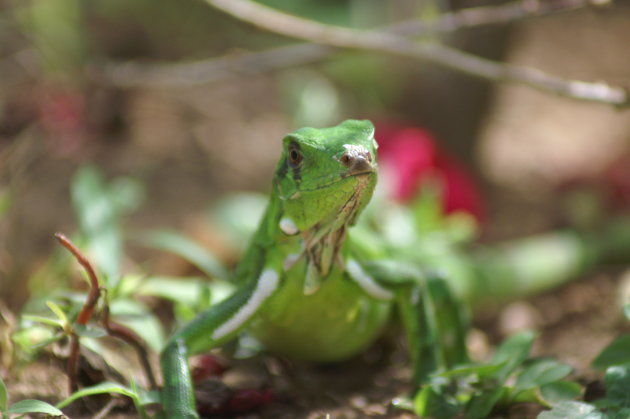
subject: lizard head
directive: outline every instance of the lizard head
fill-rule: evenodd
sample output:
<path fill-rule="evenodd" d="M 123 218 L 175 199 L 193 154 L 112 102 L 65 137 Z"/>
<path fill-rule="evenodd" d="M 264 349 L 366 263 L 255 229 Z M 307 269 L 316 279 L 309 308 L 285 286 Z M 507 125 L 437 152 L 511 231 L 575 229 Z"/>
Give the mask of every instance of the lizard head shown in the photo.
<path fill-rule="evenodd" d="M 304 252 L 309 268 L 306 291 L 313 292 L 318 288 L 319 279 L 327 275 L 336 260 L 341 260 L 340 253 L 347 226 L 354 223 L 358 215 L 370 200 L 376 184 L 376 143 L 374 139 L 374 127 L 370 121 L 348 120 L 335 127 L 321 129 L 303 128 L 287 135 L 283 142 L 283 152 L 276 170 L 275 187 L 282 206 L 279 228 L 287 235 L 301 234 L 304 245 Z"/>
<path fill-rule="evenodd" d="M 374 127 L 370 121 L 348 120 L 335 127 L 319 129 L 311 128 L 303 128 L 289 134 L 283 139 L 283 152 L 276 170 L 276 180 L 275 185 L 279 196 L 283 202 L 283 218 L 285 222 L 285 233 L 305 232 L 322 224 L 336 220 L 344 224 L 352 223 L 360 211 L 370 199 L 376 183 L 376 143 L 374 139 Z"/>

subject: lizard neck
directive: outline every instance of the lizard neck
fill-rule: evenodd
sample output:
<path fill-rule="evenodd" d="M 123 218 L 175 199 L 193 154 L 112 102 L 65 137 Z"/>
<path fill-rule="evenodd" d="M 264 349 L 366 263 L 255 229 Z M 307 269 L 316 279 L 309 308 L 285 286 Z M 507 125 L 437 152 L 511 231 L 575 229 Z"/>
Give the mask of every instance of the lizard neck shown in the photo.
<path fill-rule="evenodd" d="M 270 252 L 274 249 L 279 249 L 280 240 L 283 234 L 279 227 L 279 223 L 282 212 L 282 203 L 275 190 L 271 196 L 257 229 L 235 270 L 234 278 L 236 282 L 241 282 L 253 278 L 257 278 L 263 270 L 265 264 L 270 262 L 268 257 Z"/>

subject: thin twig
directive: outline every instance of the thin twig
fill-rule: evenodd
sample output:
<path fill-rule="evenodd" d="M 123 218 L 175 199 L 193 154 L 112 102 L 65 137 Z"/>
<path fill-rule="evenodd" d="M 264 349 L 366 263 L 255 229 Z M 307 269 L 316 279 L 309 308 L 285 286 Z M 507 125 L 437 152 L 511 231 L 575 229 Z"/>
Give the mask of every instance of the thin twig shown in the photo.
<path fill-rule="evenodd" d="M 604 0 L 602 5 L 594 0 L 519 0 L 499 5 L 491 5 L 462 9 L 444 13 L 432 20 L 423 20 L 415 19 L 393 25 L 388 31 L 400 35 L 410 36 L 417 35 L 433 35 L 441 33 L 453 32 L 462 29 L 495 24 L 504 24 L 523 19 L 572 11 L 590 6 L 605 6 L 614 0 Z"/>
<path fill-rule="evenodd" d="M 335 48 L 314 44 L 300 44 L 276 48 L 260 52 L 250 53 L 233 53 L 223 57 L 186 63 L 166 64 L 113 63 L 106 65 L 104 74 L 107 81 L 121 87 L 148 86 L 162 86 L 167 87 L 200 85 L 245 75 L 251 75 L 273 70 L 301 65 L 321 60 L 339 51 Z"/>
<path fill-rule="evenodd" d="M 70 351 L 68 356 L 67 367 L 67 373 L 69 380 L 68 386 L 70 394 L 71 394 L 78 390 L 78 366 L 80 347 L 79 336 L 75 333 L 70 334 Z"/>
<path fill-rule="evenodd" d="M 90 290 L 86 301 L 77 317 L 76 324 L 87 325 L 92 316 L 95 307 L 101 294 L 99 282 L 94 269 L 91 263 L 73 243 L 64 235 L 56 232 L 55 236 L 60 243 L 73 254 L 76 259 L 86 271 L 90 280 Z M 109 308 L 106 304 L 102 314 L 102 320 L 103 326 L 110 336 L 120 339 L 129 344 L 135 349 L 138 355 L 142 366 L 152 389 L 157 389 L 157 383 L 148 359 L 148 353 L 140 337 L 128 328 L 122 325 L 111 321 L 109 314 Z M 78 361 L 80 345 L 79 337 L 76 333 L 72 333 L 70 345 L 70 354 L 68 360 L 68 373 L 70 380 L 70 388 L 71 392 L 77 391 L 78 385 L 77 381 L 78 375 Z"/>
<path fill-rule="evenodd" d="M 60 243 L 64 247 L 71 252 L 77 261 L 84 269 L 88 275 L 90 282 L 90 288 L 88 297 L 77 317 L 76 323 L 83 325 L 86 325 L 92 316 L 95 306 L 100 296 L 100 285 L 94 269 L 90 262 L 82 253 L 66 236 L 61 233 L 55 233 L 55 237 Z"/>
<path fill-rule="evenodd" d="M 99 69 L 109 83 L 122 87 L 145 86 L 193 86 L 214 82 L 244 75 L 248 75 L 305 64 L 322 60 L 338 52 L 337 48 L 324 45 L 306 43 L 295 45 L 285 46 L 260 52 L 247 52 L 231 53 L 223 57 L 180 63 L 108 63 Z M 504 24 L 531 17 L 548 15 L 577 10 L 591 5 L 594 0 L 560 0 L 540 2 L 536 0 L 520 0 L 505 4 L 462 9 L 440 15 L 434 20 L 415 19 L 406 20 L 378 28 L 380 31 L 405 36 L 425 36 L 457 31 L 461 29 L 493 24 Z"/>
<path fill-rule="evenodd" d="M 111 397 L 109 401 L 91 418 L 94 419 L 104 419 L 110 416 L 111 411 L 119 404 L 119 400 L 115 397 Z"/>
<path fill-rule="evenodd" d="M 90 289 L 87 299 L 77 317 L 76 322 L 78 324 L 86 326 L 92 316 L 95 307 L 101 294 L 99 282 L 94 269 L 90 262 L 82 253 L 66 236 L 61 233 L 55 233 L 55 237 L 61 245 L 71 252 L 75 258 L 87 273 L 90 281 Z M 71 394 L 78 389 L 78 365 L 80 345 L 78 333 L 73 332 L 70 336 L 70 353 L 68 359 L 68 366 L 69 387 Z"/>
<path fill-rule="evenodd" d="M 607 104 L 622 107 L 629 105 L 628 93 L 625 89 L 601 83 L 591 83 L 582 81 L 568 80 L 535 69 L 500 63 L 463 52 L 454 48 L 436 43 L 418 42 L 390 33 L 373 30 L 358 30 L 323 24 L 287 14 L 248 0 L 204 0 L 209 4 L 237 18 L 269 31 L 319 44 L 327 45 L 339 48 L 382 52 L 426 61 L 475 76 L 495 81 L 515 82 L 570 98 Z"/>
<path fill-rule="evenodd" d="M 152 368 L 150 364 L 148 352 L 141 338 L 137 334 L 127 327 L 121 324 L 111 321 L 109 313 L 109 307 L 106 305 L 103 310 L 102 322 L 104 327 L 110 336 L 117 338 L 125 342 L 131 346 L 136 350 L 139 360 L 151 387 L 154 390 L 158 388 Z"/>

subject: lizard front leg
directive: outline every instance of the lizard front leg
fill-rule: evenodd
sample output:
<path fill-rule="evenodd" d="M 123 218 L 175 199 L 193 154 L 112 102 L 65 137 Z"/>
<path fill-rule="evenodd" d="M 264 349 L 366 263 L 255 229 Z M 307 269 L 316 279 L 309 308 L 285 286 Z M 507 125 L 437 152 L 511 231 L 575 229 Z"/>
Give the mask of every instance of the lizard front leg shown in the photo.
<path fill-rule="evenodd" d="M 385 261 L 360 264 L 351 258 L 347 265 L 348 276 L 365 292 L 376 299 L 386 299 L 393 301 L 396 305 L 406 333 L 409 353 L 413 374 L 413 392 L 417 391 L 422 384 L 427 381 L 429 375 L 467 361 L 467 355 L 465 342 L 468 326 L 467 312 L 450 290 L 446 281 L 437 275 L 427 274 L 415 266 L 398 262 L 394 263 Z"/>
<path fill-rule="evenodd" d="M 220 345 L 228 341 L 238 334 L 250 321 L 254 317 L 265 302 L 276 292 L 280 285 L 280 277 L 276 269 L 265 269 L 256 281 L 252 281 L 225 300 L 211 307 L 174 335 L 169 341 L 162 352 L 160 361 L 163 374 L 162 402 L 168 419 L 183 419 L 198 418 L 190 370 L 188 363 L 188 357 Z"/>

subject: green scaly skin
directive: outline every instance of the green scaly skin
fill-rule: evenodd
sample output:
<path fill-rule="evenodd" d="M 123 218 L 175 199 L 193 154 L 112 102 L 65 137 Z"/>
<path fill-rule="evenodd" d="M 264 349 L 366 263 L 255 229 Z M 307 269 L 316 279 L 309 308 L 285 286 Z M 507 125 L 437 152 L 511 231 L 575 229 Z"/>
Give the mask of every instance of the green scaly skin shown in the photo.
<path fill-rule="evenodd" d="M 371 269 L 350 249 L 346 240 L 348 229 L 371 198 L 376 182 L 376 147 L 373 124 L 368 121 L 348 120 L 335 127 L 322 129 L 304 128 L 287 135 L 283 142 L 283 151 L 275 173 L 270 201 L 263 219 L 235 273 L 239 288 L 233 295 L 200 315 L 171 338 L 160 358 L 164 377 L 163 404 L 168 418 L 197 418 L 187 357 L 225 343 L 247 327 L 272 352 L 293 358 L 317 362 L 340 361 L 361 352 L 379 336 L 394 306 L 398 308 L 407 331 L 416 384 L 429 371 L 440 363 L 462 361 L 466 354 L 446 349 L 442 354 L 434 349 L 439 338 L 435 333 L 423 341 L 421 336 L 439 329 L 430 326 L 451 321 L 434 314 L 437 305 L 451 310 L 455 304 L 438 282 L 426 281 L 414 270 L 397 267 L 399 271 Z"/>

